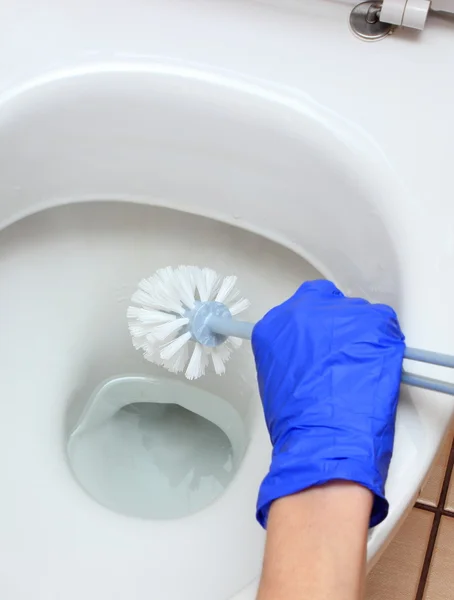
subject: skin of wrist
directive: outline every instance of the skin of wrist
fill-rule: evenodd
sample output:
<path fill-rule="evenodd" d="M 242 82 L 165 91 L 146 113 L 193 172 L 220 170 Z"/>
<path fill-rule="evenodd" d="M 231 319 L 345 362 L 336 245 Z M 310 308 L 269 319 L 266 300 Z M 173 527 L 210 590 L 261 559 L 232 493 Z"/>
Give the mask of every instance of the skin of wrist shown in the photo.
<path fill-rule="evenodd" d="M 337 600 L 358 600 L 362 598 L 365 575 L 368 525 L 373 502 L 373 494 L 367 489 L 355 483 L 346 481 L 334 481 L 273 501 L 269 512 L 267 541 L 262 579 L 257 600 Z"/>

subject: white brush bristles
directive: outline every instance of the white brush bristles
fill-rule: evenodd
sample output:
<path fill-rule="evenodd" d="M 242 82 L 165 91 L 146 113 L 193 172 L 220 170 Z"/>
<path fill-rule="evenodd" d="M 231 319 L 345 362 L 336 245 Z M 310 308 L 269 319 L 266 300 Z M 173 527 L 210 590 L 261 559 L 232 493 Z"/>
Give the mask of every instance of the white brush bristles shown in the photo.
<path fill-rule="evenodd" d="M 180 266 L 175 269 L 171 267 L 160 269 L 149 278 L 141 280 L 131 300 L 134 305 L 127 308 L 127 318 L 133 345 L 136 349 L 140 349 L 146 359 L 175 373 L 184 372 L 187 379 L 196 379 L 202 376 L 211 361 L 215 372 L 219 375 L 225 373 L 225 363 L 229 360 L 231 353 L 241 345 L 241 339 L 231 337 L 219 346 L 213 347 L 204 346 L 192 339 L 188 312 L 195 307 L 196 302 L 216 301 L 225 304 L 234 317 L 250 306 L 249 300 L 241 297 L 235 286 L 238 279 L 234 276 L 220 277 L 213 269 L 190 266 Z"/>

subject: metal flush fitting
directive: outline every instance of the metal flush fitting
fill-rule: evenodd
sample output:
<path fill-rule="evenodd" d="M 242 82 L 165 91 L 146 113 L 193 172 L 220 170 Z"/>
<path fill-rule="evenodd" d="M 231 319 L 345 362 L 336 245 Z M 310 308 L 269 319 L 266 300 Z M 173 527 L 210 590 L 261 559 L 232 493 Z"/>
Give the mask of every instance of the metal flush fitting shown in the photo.
<path fill-rule="evenodd" d="M 353 33 L 362 40 L 371 41 L 379 40 L 385 37 L 393 31 L 394 27 L 392 24 L 380 22 L 380 14 L 382 6 L 382 2 L 366 1 L 355 6 L 352 10 L 350 16 L 350 27 Z"/>

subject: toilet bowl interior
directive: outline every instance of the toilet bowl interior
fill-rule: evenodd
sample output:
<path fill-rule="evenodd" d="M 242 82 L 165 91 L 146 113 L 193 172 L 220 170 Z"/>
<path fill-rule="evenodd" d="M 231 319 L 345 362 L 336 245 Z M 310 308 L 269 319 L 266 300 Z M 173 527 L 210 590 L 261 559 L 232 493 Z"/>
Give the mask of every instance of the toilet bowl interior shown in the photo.
<path fill-rule="evenodd" d="M 349 142 L 325 123 L 331 118 L 300 98 L 284 103 L 278 92 L 264 94 L 259 86 L 169 68 L 165 71 L 67 74 L 32 84 L 6 103 L 1 114 L 0 169 L 4 191 L 0 205 L 0 225 L 6 228 L 0 236 L 0 310 L 9 317 L 2 332 L 1 359 L 6 375 L 0 383 L 1 397 L 13 399 L 5 408 L 2 437 L 14 459 L 3 466 L 10 491 L 4 505 L 13 517 L 6 532 L 11 548 L 31 566 L 28 579 L 20 584 L 28 598 L 39 583 L 49 597 L 81 598 L 112 582 L 112 599 L 129 593 L 131 579 L 141 582 L 137 598 L 161 597 L 163 588 L 171 599 L 228 598 L 259 573 L 264 535 L 254 520 L 256 491 L 268 465 L 270 449 L 257 392 L 253 359 L 248 343 L 230 359 L 225 377 L 208 375 L 191 385 L 221 397 L 234 408 L 245 427 L 247 447 L 235 477 L 215 502 L 187 518 L 163 521 L 124 518 L 98 505 L 75 483 L 66 459 L 66 442 L 94 389 L 105 379 L 124 374 L 159 376 L 159 368 L 145 362 L 131 346 L 124 313 L 139 279 L 164 266 L 191 263 L 238 275 L 240 290 L 253 302 L 248 318 L 255 320 L 291 294 L 302 281 L 326 275 L 334 278 L 345 291 L 399 304 L 400 272 L 390 228 L 379 212 L 380 198 L 388 192 L 386 178 L 375 188 L 358 167 L 372 151 L 357 132 Z M 66 588 L 76 561 L 84 571 L 96 563 L 98 571 Z M 38 556 L 51 560 L 62 577 L 45 576 Z M 105 576 L 127 564 L 128 578 Z M 217 576 L 197 577 L 202 565 L 204 572 Z M 26 541 L 23 531 L 34 532 Z"/>
<path fill-rule="evenodd" d="M 9 491 L 4 507 L 13 515 L 4 534 L 27 561 L 52 560 L 68 578 L 75 561 L 85 569 L 98 555 L 99 570 L 93 580 L 106 582 L 104 571 L 132 562 L 132 578 L 146 568 L 150 578 L 142 597 L 154 590 L 157 598 L 164 585 L 171 598 L 196 597 L 225 598 L 239 590 L 259 573 L 264 534 L 255 521 L 255 503 L 258 486 L 268 466 L 270 449 L 257 390 L 253 358 L 249 343 L 233 355 L 223 378 L 212 373 L 187 385 L 201 394 L 213 394 L 231 406 L 244 428 L 246 446 L 232 477 L 212 502 L 184 518 L 165 520 L 151 518 L 131 519 L 105 508 L 86 494 L 74 478 L 67 456 L 67 441 L 96 387 L 108 378 L 128 373 L 160 379 L 163 371 L 146 361 L 132 346 L 124 314 L 140 277 L 165 264 L 178 264 L 183 261 L 212 266 L 216 271 L 238 274 L 241 290 L 253 301 L 249 317 L 256 320 L 271 307 L 287 298 L 303 280 L 321 276 L 306 261 L 296 254 L 261 237 L 221 223 L 167 209 L 116 202 L 88 202 L 49 209 L 22 220 L 4 230 L 0 236 L 0 311 L 9 316 L 3 331 L 0 357 L 6 374 L 0 382 L 2 397 L 12 399 L 5 406 L 1 436 L 6 449 L 2 464 Z M 90 594 L 86 577 L 64 596 L 76 599 L 82 592 Z M 195 577 L 201 564 L 217 576 L 206 579 Z M 42 574 L 42 567 L 30 572 L 30 586 L 35 585 Z M 197 453 L 188 457 L 194 470 L 200 465 Z M 48 590 L 55 584 L 50 576 L 42 585 Z M 179 383 L 179 378 L 166 372 L 165 377 Z M 218 573 L 220 564 L 230 565 L 227 570 Z M 179 449 L 169 444 L 168 455 Z M 219 427 L 229 425 L 221 416 Z"/>

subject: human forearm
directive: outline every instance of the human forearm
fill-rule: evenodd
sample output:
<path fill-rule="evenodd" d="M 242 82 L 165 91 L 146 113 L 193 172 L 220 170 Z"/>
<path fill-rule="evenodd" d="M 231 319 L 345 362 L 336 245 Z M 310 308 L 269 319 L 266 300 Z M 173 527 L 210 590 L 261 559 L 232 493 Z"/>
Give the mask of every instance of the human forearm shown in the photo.
<path fill-rule="evenodd" d="M 309 489 L 274 501 L 269 512 L 266 549 L 263 572 L 257 600 L 361 600 L 365 573 L 367 534 L 373 499 L 372 493 L 364 487 L 348 482 L 333 482 L 322 486 Z"/>

